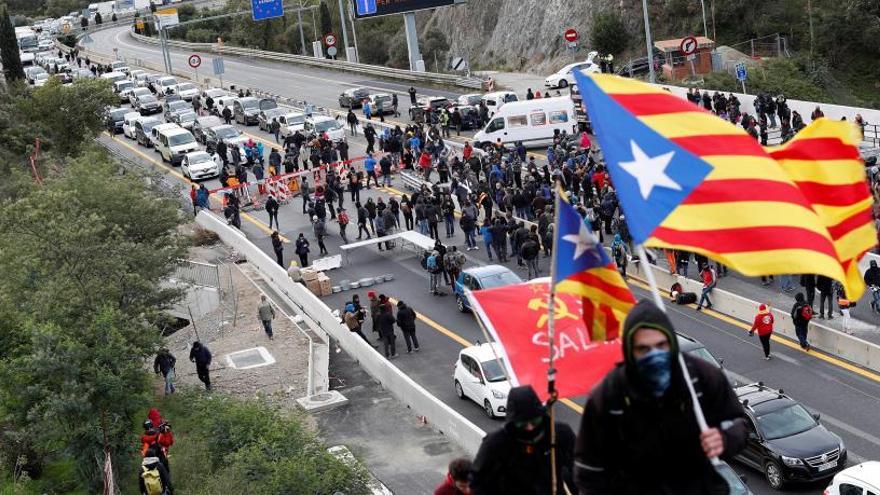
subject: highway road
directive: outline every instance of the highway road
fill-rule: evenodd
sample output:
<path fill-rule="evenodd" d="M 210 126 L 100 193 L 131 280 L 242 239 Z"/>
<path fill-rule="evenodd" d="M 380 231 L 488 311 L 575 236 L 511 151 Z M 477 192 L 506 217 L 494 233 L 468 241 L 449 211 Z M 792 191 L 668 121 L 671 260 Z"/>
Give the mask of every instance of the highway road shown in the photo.
<path fill-rule="evenodd" d="M 670 314 L 676 329 L 700 340 L 717 356 L 724 359 L 724 367 L 746 382 L 762 381 L 771 386 L 780 388 L 813 411 L 820 413 L 826 426 L 843 438 L 850 452 L 850 459 L 880 459 L 880 416 L 876 412 L 880 399 L 880 376 L 849 366 L 831 356 L 804 353 L 791 342 L 781 339 L 774 342 L 775 360 L 764 361 L 757 339 L 747 337 L 744 324 L 710 311 L 699 313 L 688 307 L 670 307 Z M 352 252 L 351 263 L 329 273 L 334 282 L 392 273 L 395 280 L 373 287 L 377 291 L 405 301 L 421 314 L 418 331 L 423 351 L 409 355 L 404 353 L 389 364 L 399 367 L 442 400 L 487 431 L 500 427 L 501 423 L 486 418 L 478 405 L 455 397 L 452 382 L 452 367 L 458 352 L 463 346 L 483 339 L 472 315 L 458 313 L 452 297 L 433 297 L 427 291 L 427 277 L 420 267 L 414 253 L 399 250 L 380 253 L 373 247 Z M 372 82 L 388 90 L 384 81 L 365 81 L 352 74 L 316 71 L 300 67 L 227 60 L 230 81 L 239 78 L 248 86 L 335 107 L 335 99 L 342 88 Z M 177 170 L 160 162 L 156 153 L 118 135 L 112 142 L 108 137 L 100 138 L 132 159 L 167 171 L 178 181 L 185 182 Z M 159 60 L 155 47 L 136 45 L 118 30 L 109 30 L 95 35 L 98 47 L 120 47 L 120 54 Z M 301 231 L 313 240 L 312 230 L 302 212 L 301 200 L 295 199 L 281 208 L 282 235 L 293 240 Z M 266 212 L 254 212 L 243 219 L 243 230 L 257 245 L 271 254 Z M 577 429 L 582 397 L 558 406 L 559 417 Z M 746 476 L 753 491 L 758 494 L 771 493 L 760 473 L 734 463 L 735 468 Z M 329 223 L 327 245 L 331 253 L 339 252 L 340 241 L 335 224 Z M 399 182 L 390 188 L 362 192 L 362 198 L 401 194 Z M 487 263 L 485 251 L 466 252 L 469 266 Z M 344 293 L 325 298 L 329 306 L 339 308 L 351 294 Z M 793 488 L 799 493 L 820 493 L 825 485 L 820 483 Z M 360 138 L 351 138 L 351 156 L 361 155 L 365 144 Z M 457 228 L 454 239 L 441 239 L 448 245 L 464 246 L 463 238 Z M 250 127 L 248 133 L 269 143 L 271 137 Z M 633 285 L 636 296 L 647 297 L 640 285 Z M 293 257 L 293 246 L 287 244 L 287 258 Z M 218 187 L 217 180 L 206 181 L 209 188 Z M 183 54 L 177 54 L 178 63 L 183 64 Z M 541 260 L 542 269 L 547 269 L 547 260 Z M 317 253 L 317 243 L 312 242 L 313 253 Z M 365 299 L 366 290 L 360 290 L 361 298 Z M 399 352 L 404 343 L 399 339 Z"/>

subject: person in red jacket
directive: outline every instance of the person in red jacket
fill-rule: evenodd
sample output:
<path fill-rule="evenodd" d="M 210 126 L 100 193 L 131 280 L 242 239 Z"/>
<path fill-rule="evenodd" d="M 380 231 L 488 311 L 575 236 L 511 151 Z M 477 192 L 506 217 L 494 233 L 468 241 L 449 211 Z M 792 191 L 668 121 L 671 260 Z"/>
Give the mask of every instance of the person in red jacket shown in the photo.
<path fill-rule="evenodd" d="M 472 464 L 471 460 L 464 458 L 457 458 L 450 462 L 447 475 L 444 481 L 434 490 L 434 495 L 469 495 L 471 492 L 469 486 L 469 479 L 472 468 Z"/>
<path fill-rule="evenodd" d="M 762 346 L 766 361 L 771 358 L 770 349 L 770 341 L 773 331 L 774 317 L 767 304 L 761 304 L 752 326 L 749 332 L 749 336 L 753 336 L 757 330 Z"/>

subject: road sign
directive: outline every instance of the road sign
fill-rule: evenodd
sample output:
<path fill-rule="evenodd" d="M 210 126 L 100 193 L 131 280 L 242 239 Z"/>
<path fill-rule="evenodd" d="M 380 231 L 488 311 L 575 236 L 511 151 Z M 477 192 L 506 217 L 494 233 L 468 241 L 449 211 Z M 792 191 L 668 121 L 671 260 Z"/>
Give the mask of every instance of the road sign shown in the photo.
<path fill-rule="evenodd" d="M 564 38 L 567 42 L 572 43 L 578 41 L 579 37 L 579 35 L 577 31 L 573 28 L 568 28 L 564 33 Z"/>
<path fill-rule="evenodd" d="M 212 60 L 213 66 L 213 74 L 219 76 L 225 73 L 225 65 L 223 57 L 216 57 Z"/>
<path fill-rule="evenodd" d="M 252 0 L 252 16 L 254 21 L 283 17 L 284 13 L 283 4 L 283 0 Z"/>
<path fill-rule="evenodd" d="M 686 60 L 692 61 L 696 59 L 696 54 L 688 54 L 690 55 L 686 55 Z"/>
<path fill-rule="evenodd" d="M 335 35 L 331 33 L 328 33 L 324 36 L 323 41 L 324 39 L 324 44 L 329 47 L 335 46 L 337 42 Z"/>
<path fill-rule="evenodd" d="M 136 19 L 135 25 L 136 29 L 141 30 L 141 32 L 144 28 L 144 22 L 142 19 L 138 19 L 137 21 Z"/>
<path fill-rule="evenodd" d="M 355 18 L 366 18 L 411 12 L 420 10 L 433 9 L 446 6 L 465 3 L 468 0 L 359 0 L 354 0 L 355 12 Z"/>
<path fill-rule="evenodd" d="M 747 70 L 745 64 L 740 62 L 735 65 L 736 73 L 736 77 L 738 81 L 745 81 L 747 78 Z"/>
<path fill-rule="evenodd" d="M 188 62 L 190 67 L 194 68 L 198 68 L 201 64 L 201 58 L 198 54 L 194 54 L 190 56 L 189 55 Z"/>
<path fill-rule="evenodd" d="M 568 49 L 573 50 L 575 50 L 576 49 L 578 44 L 577 41 L 572 41 L 574 42 L 568 42 L 567 45 Z"/>
<path fill-rule="evenodd" d="M 178 10 L 175 8 L 160 10 L 155 13 L 155 16 L 158 28 L 164 28 L 172 26 L 179 24 Z"/>
<path fill-rule="evenodd" d="M 450 65 L 452 70 L 458 71 L 467 70 L 468 66 L 467 61 L 462 57 L 454 57 Z"/>
<path fill-rule="evenodd" d="M 690 36 L 683 39 L 680 44 L 680 51 L 686 55 L 690 55 L 694 54 L 697 50 L 698 46 L 698 42 L 696 38 L 692 36 Z"/>
<path fill-rule="evenodd" d="M 332 57 L 334 57 L 337 55 L 338 51 L 336 47 L 337 46 L 329 46 L 327 49 L 327 54 Z"/>

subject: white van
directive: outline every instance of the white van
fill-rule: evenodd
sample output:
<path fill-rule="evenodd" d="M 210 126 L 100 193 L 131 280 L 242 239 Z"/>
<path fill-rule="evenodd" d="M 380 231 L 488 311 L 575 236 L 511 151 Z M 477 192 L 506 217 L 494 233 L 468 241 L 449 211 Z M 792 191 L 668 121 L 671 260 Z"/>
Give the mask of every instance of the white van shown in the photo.
<path fill-rule="evenodd" d="M 482 96 L 482 100 L 487 107 L 491 117 L 499 109 L 507 103 L 519 101 L 515 93 L 507 91 L 499 91 L 497 92 L 488 93 Z"/>
<path fill-rule="evenodd" d="M 124 136 L 131 139 L 135 139 L 135 126 L 136 122 L 142 118 L 140 112 L 135 111 L 126 113 L 123 117 L 123 126 L 122 128 Z"/>
<path fill-rule="evenodd" d="M 160 151 L 158 148 L 159 138 L 159 133 L 163 131 L 173 129 L 177 129 L 182 128 L 175 123 L 162 123 L 164 124 L 157 125 L 152 128 L 150 132 L 151 133 L 150 137 L 151 145 L 156 152 Z"/>
<path fill-rule="evenodd" d="M 475 147 L 486 149 L 493 147 L 498 141 L 507 146 L 519 141 L 527 147 L 538 147 L 552 143 L 555 131 L 565 131 L 570 135 L 576 133 L 577 124 L 574 104 L 570 97 L 566 96 L 513 102 L 505 105 L 491 118 L 484 129 L 476 133 L 474 137 Z"/>
<path fill-rule="evenodd" d="M 127 75 L 121 72 L 108 72 L 100 75 L 100 79 L 107 80 L 112 84 L 118 81 L 128 79 Z"/>
<path fill-rule="evenodd" d="M 158 149 L 163 161 L 169 162 L 174 166 L 179 166 L 183 158 L 187 153 L 200 150 L 199 146 L 191 132 L 185 129 L 179 128 L 163 130 L 158 133 Z"/>

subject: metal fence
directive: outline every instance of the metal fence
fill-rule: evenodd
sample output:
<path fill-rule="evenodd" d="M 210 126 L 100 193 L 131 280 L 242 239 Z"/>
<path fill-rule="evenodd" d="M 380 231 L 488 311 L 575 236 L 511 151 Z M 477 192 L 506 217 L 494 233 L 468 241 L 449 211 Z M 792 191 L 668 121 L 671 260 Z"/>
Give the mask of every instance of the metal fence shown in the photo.
<path fill-rule="evenodd" d="M 220 289 L 220 279 L 219 266 L 215 264 L 206 263 L 187 260 L 179 260 L 180 264 L 176 268 L 174 277 L 178 280 L 184 281 L 196 286 Z"/>

